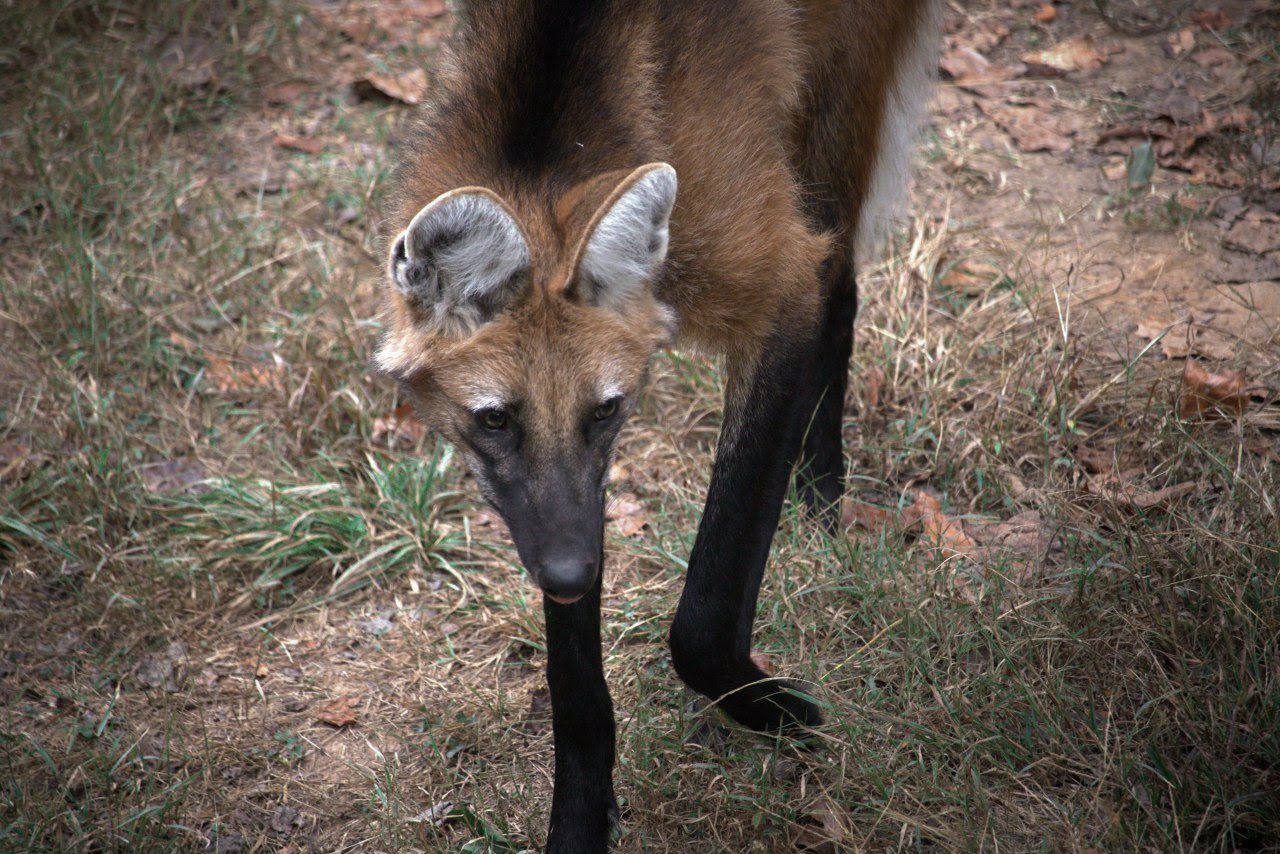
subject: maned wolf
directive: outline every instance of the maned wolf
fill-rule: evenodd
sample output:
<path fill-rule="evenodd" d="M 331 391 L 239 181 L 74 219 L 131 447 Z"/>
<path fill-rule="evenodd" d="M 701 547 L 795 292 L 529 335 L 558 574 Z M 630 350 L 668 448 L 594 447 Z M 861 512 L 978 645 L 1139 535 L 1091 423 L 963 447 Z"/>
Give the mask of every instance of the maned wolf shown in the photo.
<path fill-rule="evenodd" d="M 543 591 L 555 746 L 554 792 L 547 848 L 553 851 L 605 851 L 616 812 L 611 782 L 616 736 L 599 643 L 604 497 L 616 436 L 635 404 L 654 353 L 672 346 L 723 355 L 727 373 L 725 420 L 685 587 L 669 633 L 672 658 L 679 676 L 742 724 L 758 730 L 820 723 L 818 709 L 751 663 L 750 641 L 759 587 L 792 468 L 799 465 L 802 496 L 828 522 L 842 491 L 841 423 L 856 302 L 854 259 L 903 173 L 934 60 L 937 0 L 470 0 L 432 99 L 401 159 L 384 329 L 375 364 L 400 382 L 426 423 L 461 449 L 486 498 L 507 521 L 523 564 Z"/>

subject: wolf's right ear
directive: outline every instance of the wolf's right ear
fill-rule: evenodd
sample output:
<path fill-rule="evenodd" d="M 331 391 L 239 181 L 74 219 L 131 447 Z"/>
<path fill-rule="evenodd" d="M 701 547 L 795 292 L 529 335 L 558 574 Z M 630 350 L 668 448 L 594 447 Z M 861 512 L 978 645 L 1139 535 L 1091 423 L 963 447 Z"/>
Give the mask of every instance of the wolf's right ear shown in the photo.
<path fill-rule="evenodd" d="M 527 284 L 531 256 L 524 235 L 500 197 L 485 188 L 467 187 L 445 193 L 422 208 L 392 244 L 387 271 L 393 286 L 415 309 L 431 316 L 444 330 L 468 335 L 504 309 Z"/>

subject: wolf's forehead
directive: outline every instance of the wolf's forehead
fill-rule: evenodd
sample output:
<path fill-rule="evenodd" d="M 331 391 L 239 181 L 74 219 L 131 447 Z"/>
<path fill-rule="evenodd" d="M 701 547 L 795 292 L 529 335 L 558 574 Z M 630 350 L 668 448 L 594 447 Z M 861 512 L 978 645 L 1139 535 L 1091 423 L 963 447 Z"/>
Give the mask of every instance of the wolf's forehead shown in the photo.
<path fill-rule="evenodd" d="M 455 390 L 453 396 L 472 410 L 506 407 L 518 403 L 530 404 L 550 416 L 567 408 L 576 409 L 585 403 L 598 403 L 625 393 L 634 382 L 634 369 L 619 354 L 606 352 L 574 352 L 550 346 L 536 338 L 516 344 L 506 353 L 491 351 L 483 355 L 477 354 L 451 370 L 444 368 L 442 379 Z"/>

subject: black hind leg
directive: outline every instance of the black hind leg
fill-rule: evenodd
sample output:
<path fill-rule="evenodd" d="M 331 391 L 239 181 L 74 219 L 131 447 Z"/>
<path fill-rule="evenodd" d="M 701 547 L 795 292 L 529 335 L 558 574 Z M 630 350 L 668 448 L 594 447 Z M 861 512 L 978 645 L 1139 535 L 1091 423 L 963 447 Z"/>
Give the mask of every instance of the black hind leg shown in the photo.
<path fill-rule="evenodd" d="M 853 325 L 857 309 L 857 291 L 852 260 L 847 250 L 838 247 L 826 263 L 826 304 L 821 327 L 805 378 L 805 387 L 796 399 L 807 411 L 801 414 L 808 419 L 798 477 L 799 494 L 809 509 L 831 529 L 839 523 L 839 502 L 844 490 L 845 464 L 842 446 L 843 414 L 853 336 Z"/>

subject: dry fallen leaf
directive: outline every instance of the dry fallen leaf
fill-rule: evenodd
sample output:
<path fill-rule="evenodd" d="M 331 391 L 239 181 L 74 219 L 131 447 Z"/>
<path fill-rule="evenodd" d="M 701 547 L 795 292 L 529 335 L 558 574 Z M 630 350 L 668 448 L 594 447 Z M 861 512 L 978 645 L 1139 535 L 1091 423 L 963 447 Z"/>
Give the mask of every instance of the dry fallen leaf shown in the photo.
<path fill-rule="evenodd" d="M 1100 68 L 1107 60 L 1086 35 L 1066 40 L 1050 48 L 1029 52 L 1021 57 L 1023 62 L 1033 66 L 1044 66 L 1065 72 Z"/>
<path fill-rule="evenodd" d="M 470 523 L 471 527 L 483 529 L 491 529 L 495 531 L 506 532 L 506 526 L 505 522 L 499 514 L 489 506 L 484 506 L 479 509 L 471 516 Z"/>
<path fill-rule="evenodd" d="M 443 0 L 415 0 L 397 8 L 375 7 L 374 17 L 378 26 L 389 33 L 394 33 L 409 24 L 426 24 L 444 15 L 447 10 Z"/>
<path fill-rule="evenodd" d="M 1179 413 L 1182 418 L 1225 416 L 1240 416 L 1250 403 L 1245 387 L 1245 372 L 1241 370 L 1228 370 L 1218 373 L 1208 371 L 1192 358 L 1188 358 L 1184 367 Z"/>
<path fill-rule="evenodd" d="M 993 262 L 980 259 L 965 259 L 951 266 L 940 282 L 947 289 L 973 296 L 984 294 L 1004 277 L 1003 270 Z"/>
<path fill-rule="evenodd" d="M 896 510 L 866 503 L 847 497 L 842 503 L 841 521 L 843 527 L 847 528 L 855 525 L 868 531 L 877 531 L 893 523 L 899 515 Z"/>
<path fill-rule="evenodd" d="M 1184 54 L 1194 48 L 1196 41 L 1195 32 L 1194 28 L 1188 27 L 1170 34 L 1167 40 L 1168 49 L 1168 53 L 1175 58 Z"/>
<path fill-rule="evenodd" d="M 878 366 L 873 365 L 862 371 L 862 380 L 865 390 L 863 401 L 863 411 L 864 415 L 879 408 L 886 379 L 884 371 Z"/>
<path fill-rule="evenodd" d="M 1148 318 L 1139 322 L 1134 332 L 1135 336 L 1147 339 L 1155 339 L 1159 336 L 1161 350 L 1167 359 L 1182 359 L 1194 354 L 1213 359 L 1229 359 L 1235 355 L 1235 342 L 1227 335 L 1217 330 L 1200 327 L 1185 320 L 1173 320 L 1166 318 Z"/>
<path fill-rule="evenodd" d="M 1056 9 L 1051 3 L 1043 3 L 1033 16 L 1034 20 L 1040 23 L 1051 23 L 1056 19 L 1057 15 Z"/>
<path fill-rule="evenodd" d="M 821 798 L 804 811 L 803 817 L 796 825 L 797 830 L 793 842 L 795 849 L 813 854 L 835 854 L 840 851 L 847 850 L 850 822 L 847 812 L 842 806 L 827 798 Z"/>
<path fill-rule="evenodd" d="M 424 69 L 414 69 L 395 75 L 372 72 L 354 82 L 353 86 L 358 96 L 365 99 L 377 97 L 383 97 L 411 105 L 420 104 L 428 92 L 428 79 Z"/>
<path fill-rule="evenodd" d="M 199 492 L 205 479 L 205 472 L 199 461 L 186 456 L 180 456 L 173 459 L 146 465 L 141 468 L 141 474 L 144 484 L 149 491 L 157 493 L 170 493 Z"/>
<path fill-rule="evenodd" d="M 262 389 L 277 388 L 280 382 L 280 365 L 259 363 L 251 364 L 245 367 L 237 366 L 225 357 L 208 352 L 197 343 L 175 332 L 170 334 L 169 341 L 188 354 L 202 359 L 206 364 L 203 374 L 202 385 L 205 390 L 233 394 Z"/>
<path fill-rule="evenodd" d="M 948 516 L 943 512 L 940 502 L 926 492 L 915 491 L 913 503 L 899 512 L 893 508 L 882 507 L 847 497 L 842 503 L 842 523 L 845 528 L 856 526 L 871 531 L 877 531 L 895 523 L 901 524 L 904 530 L 919 529 L 919 537 L 938 550 L 943 558 L 971 555 L 975 545 L 973 541 L 965 532 L 961 521 Z"/>
<path fill-rule="evenodd" d="M 283 106 L 293 104 L 308 90 L 307 84 L 301 81 L 287 81 L 282 83 L 267 87 L 263 92 L 265 100 L 270 104 L 277 106 Z"/>
<path fill-rule="evenodd" d="M 914 504 L 905 511 L 904 518 L 918 518 L 921 529 L 921 539 L 936 549 L 942 558 L 966 557 L 974 552 L 975 542 L 966 534 L 960 521 L 947 516 L 942 510 L 940 502 L 926 493 L 918 491 Z"/>
<path fill-rule="evenodd" d="M 992 67 L 991 61 L 969 46 L 959 46 L 943 52 L 939 60 L 939 67 L 958 82 L 983 78 Z"/>
<path fill-rule="evenodd" d="M 1020 65 L 1013 67 L 994 64 L 971 45 L 958 43 L 953 39 L 949 39 L 939 59 L 939 67 L 954 80 L 958 87 L 982 96 L 992 98 L 1000 96 L 1005 89 L 1000 84 L 1006 83 L 1024 73 L 1026 69 Z"/>
<path fill-rule="evenodd" d="M 316 720 L 323 723 L 339 728 L 355 724 L 357 720 L 356 709 L 360 698 L 353 696 L 343 696 L 335 699 L 325 705 L 318 710 Z"/>
<path fill-rule="evenodd" d="M 1280 249 L 1280 221 L 1265 219 L 1260 215 L 1250 213 L 1236 222 L 1224 237 L 1223 243 L 1230 248 L 1261 255 Z"/>
<path fill-rule="evenodd" d="M 1052 532 L 1039 512 L 1035 510 L 1027 510 L 1007 519 L 982 528 L 976 531 L 974 535 L 987 549 L 999 549 L 1036 555 L 1048 551 L 1053 544 L 1054 538 Z"/>
<path fill-rule="evenodd" d="M 619 533 L 626 537 L 634 537 L 641 533 L 647 524 L 643 505 L 639 503 L 635 496 L 628 493 L 622 493 L 612 497 L 606 509 L 606 519 L 616 523 Z"/>
<path fill-rule="evenodd" d="M 416 417 L 411 404 L 405 403 L 397 407 L 390 417 L 376 417 L 372 423 L 371 441 L 376 444 L 381 444 L 393 449 L 400 447 L 409 447 L 417 444 L 427 435 L 427 428 Z"/>
<path fill-rule="evenodd" d="M 1010 135 L 1020 149 L 1027 152 L 1044 151 L 1067 151 L 1073 146 L 1070 137 L 1076 131 L 1053 113 L 1030 106 L 1016 106 L 993 104 L 986 101 L 978 101 L 977 106 L 1003 130 Z"/>
<path fill-rule="evenodd" d="M 317 154 L 324 148 L 324 143 L 318 139 L 280 133 L 274 135 L 274 145 L 279 148 L 299 151 L 309 154 Z"/>
<path fill-rule="evenodd" d="M 1094 476 L 1085 481 L 1089 492 L 1122 507 L 1145 510 L 1166 505 L 1195 491 L 1197 484 L 1193 482 L 1184 482 L 1153 491 L 1142 490 L 1129 483 L 1114 483 L 1114 479 L 1103 476 Z"/>
<path fill-rule="evenodd" d="M 246 367 L 236 367 L 228 359 L 214 355 L 205 355 L 208 365 L 205 372 L 205 379 L 213 391 L 225 394 L 236 394 L 254 390 L 274 388 L 278 383 L 278 375 L 273 366 L 262 364 L 253 364 Z"/>
<path fill-rule="evenodd" d="M 750 656 L 751 660 L 765 675 L 772 676 L 776 674 L 776 668 L 770 655 L 759 651 L 753 651 Z"/>
<path fill-rule="evenodd" d="M 47 459 L 46 455 L 32 449 L 27 443 L 18 441 L 8 441 L 0 445 L 0 483 L 7 481 L 17 482 L 25 478 L 27 471 L 43 464 Z"/>
<path fill-rule="evenodd" d="M 172 83 L 187 89 L 198 89 L 213 82 L 218 58 L 218 51 L 214 43 L 206 37 L 194 34 L 184 35 L 174 34 L 164 40 L 158 64 L 165 75 Z"/>
<path fill-rule="evenodd" d="M 1235 56 L 1224 48 L 1217 46 L 1211 46 L 1198 51 L 1191 56 L 1191 60 L 1203 68 L 1208 68 L 1220 65 L 1230 64 L 1236 61 Z"/>
<path fill-rule="evenodd" d="M 1229 17 L 1219 9 L 1212 9 L 1210 10 L 1201 10 L 1194 13 L 1190 16 L 1191 21 L 1206 30 L 1221 30 L 1226 28 L 1230 23 Z"/>

